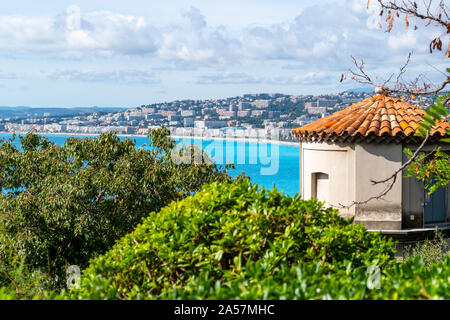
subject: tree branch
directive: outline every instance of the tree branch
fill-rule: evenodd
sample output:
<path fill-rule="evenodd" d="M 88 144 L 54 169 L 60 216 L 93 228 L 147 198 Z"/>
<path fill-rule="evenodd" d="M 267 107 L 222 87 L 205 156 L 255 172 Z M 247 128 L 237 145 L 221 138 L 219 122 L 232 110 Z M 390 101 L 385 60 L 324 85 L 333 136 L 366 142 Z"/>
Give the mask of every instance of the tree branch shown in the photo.
<path fill-rule="evenodd" d="M 386 3 L 382 0 L 378 0 L 380 5 L 383 10 L 389 10 L 401 12 L 401 13 L 411 15 L 422 20 L 425 20 L 430 22 L 433 21 L 447 28 L 448 28 L 448 21 L 444 21 L 441 16 L 444 15 L 448 18 L 448 16 L 444 2 L 441 0 L 439 4 L 440 9 L 441 9 L 439 13 L 433 14 L 431 13 L 430 9 L 432 1 L 430 0 L 426 6 L 426 13 L 419 12 L 416 2 L 408 1 L 408 4 L 403 0 L 401 6 L 397 5 L 396 1 L 389 1 Z"/>
<path fill-rule="evenodd" d="M 408 84 L 402 83 L 401 80 L 411 59 L 412 52 L 410 52 L 407 57 L 405 64 L 400 69 L 395 83 L 389 86 L 388 84 L 394 75 L 391 75 L 387 80 L 382 83 L 378 83 L 374 82 L 364 69 L 366 65 L 362 59 L 359 63 L 352 55 L 351 58 L 356 69 L 357 70 L 349 69 L 350 77 L 357 82 L 370 85 L 381 88 L 382 91 L 387 94 L 398 94 L 420 96 L 436 94 L 443 90 L 446 86 L 450 84 L 450 75 L 441 83 L 432 88 L 432 84 L 427 84 L 424 79 L 420 76 L 410 83 Z M 345 80 L 345 76 L 343 73 L 341 80 Z M 418 84 L 419 81 L 423 81 L 423 85 Z M 448 103 L 448 99 L 445 100 L 444 105 Z"/>
<path fill-rule="evenodd" d="M 450 77 L 448 77 L 439 85 L 435 89 L 429 90 L 425 89 L 427 88 L 421 89 L 394 89 L 386 88 L 385 92 L 388 93 L 408 94 L 413 95 L 425 95 L 436 94 L 443 90 L 449 83 L 450 85 Z"/>

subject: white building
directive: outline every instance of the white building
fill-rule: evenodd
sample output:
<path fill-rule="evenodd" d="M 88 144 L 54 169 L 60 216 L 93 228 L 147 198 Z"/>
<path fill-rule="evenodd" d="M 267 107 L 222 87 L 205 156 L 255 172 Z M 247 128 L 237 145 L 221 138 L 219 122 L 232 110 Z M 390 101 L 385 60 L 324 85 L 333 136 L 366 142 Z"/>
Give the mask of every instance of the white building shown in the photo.
<path fill-rule="evenodd" d="M 450 221 L 449 188 L 442 188 L 429 195 L 423 184 L 414 177 L 406 179 L 400 172 L 393 187 L 384 197 L 371 199 L 384 191 L 387 185 L 382 183 L 374 185 L 371 181 L 379 181 L 388 178 L 408 160 L 403 149 L 417 149 L 421 141 L 415 134 L 424 111 L 399 99 L 382 95 L 378 95 L 362 101 L 343 110 L 292 131 L 300 140 L 300 194 L 305 200 L 313 197 L 325 202 L 329 206 L 337 207 L 342 215 L 355 218 L 355 222 L 361 222 L 370 230 L 400 230 L 448 225 Z M 445 150 L 450 150 L 450 145 L 439 142 L 446 134 L 446 129 L 450 128 L 449 121 L 439 123 L 431 132 L 426 150 L 432 150 L 439 145 Z"/>
<path fill-rule="evenodd" d="M 227 126 L 227 123 L 223 121 L 213 121 L 201 120 L 197 120 L 199 121 L 195 121 L 194 124 L 195 128 L 203 129 L 204 128 L 223 128 Z"/>

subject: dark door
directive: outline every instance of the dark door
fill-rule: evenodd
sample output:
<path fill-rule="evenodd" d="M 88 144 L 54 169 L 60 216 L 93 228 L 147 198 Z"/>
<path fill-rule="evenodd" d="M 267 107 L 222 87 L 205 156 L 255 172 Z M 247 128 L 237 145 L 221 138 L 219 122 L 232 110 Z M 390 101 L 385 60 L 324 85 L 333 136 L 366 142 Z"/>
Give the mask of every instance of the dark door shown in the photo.
<path fill-rule="evenodd" d="M 444 222 L 446 219 L 446 187 L 442 187 L 430 194 L 425 190 L 424 205 L 424 223 L 431 223 Z"/>

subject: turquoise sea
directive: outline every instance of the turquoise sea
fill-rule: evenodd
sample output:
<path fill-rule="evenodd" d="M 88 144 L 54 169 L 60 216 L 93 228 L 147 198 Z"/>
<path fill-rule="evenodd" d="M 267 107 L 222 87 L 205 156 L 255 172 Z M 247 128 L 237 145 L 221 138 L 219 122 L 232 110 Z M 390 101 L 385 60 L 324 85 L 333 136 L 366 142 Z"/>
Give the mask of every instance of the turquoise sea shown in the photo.
<path fill-rule="evenodd" d="M 194 143 L 202 148 L 213 160 L 216 164 L 221 165 L 228 163 L 235 163 L 235 169 L 228 171 L 233 177 L 243 172 L 252 179 L 252 181 L 271 190 L 274 186 L 285 193 L 292 196 L 299 192 L 299 147 L 264 143 L 215 140 L 185 139 L 176 139 L 178 146 Z M 62 145 L 70 135 L 55 135 L 45 135 L 49 140 Z M 127 137 L 135 140 L 137 148 L 149 142 L 146 137 Z M 12 134 L 0 134 L 0 138 L 10 138 Z M 77 135 L 76 137 L 86 137 Z M 126 137 L 121 136 L 122 139 Z"/>

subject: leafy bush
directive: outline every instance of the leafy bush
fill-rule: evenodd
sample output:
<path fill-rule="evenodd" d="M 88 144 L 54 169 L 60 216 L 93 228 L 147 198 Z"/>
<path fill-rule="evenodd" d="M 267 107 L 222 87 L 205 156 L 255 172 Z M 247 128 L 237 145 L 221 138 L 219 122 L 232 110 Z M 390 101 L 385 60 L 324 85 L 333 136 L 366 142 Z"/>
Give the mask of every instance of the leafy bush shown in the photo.
<path fill-rule="evenodd" d="M 14 293 L 8 290 L 4 287 L 0 287 L 0 300 L 17 300 L 18 298 Z"/>
<path fill-rule="evenodd" d="M 450 256 L 428 268 L 424 259 L 418 257 L 382 270 L 379 282 L 379 288 L 369 288 L 368 284 L 369 276 L 367 268 L 363 267 L 352 268 L 350 263 L 344 268 L 335 269 L 332 273 L 321 267 L 319 263 L 296 263 L 289 266 L 285 263 L 281 263 L 277 268 L 272 268 L 262 259 L 256 262 L 248 260 L 245 266 L 236 272 L 228 272 L 220 280 L 210 276 L 208 271 L 202 270 L 199 275 L 190 277 L 183 286 L 176 286 L 171 290 L 165 290 L 157 299 L 214 299 L 237 300 L 244 299 L 248 300 L 263 299 L 384 299 L 450 299 Z M 0 287 L 0 300 L 35 299 L 53 300 L 70 299 L 117 299 L 119 292 L 112 284 L 111 279 L 107 279 L 100 275 L 98 279 L 92 278 L 90 284 L 94 290 L 85 290 L 68 293 L 45 292 L 40 296 L 31 296 L 23 297 Z M 144 294 L 135 298 L 150 298 Z"/>
<path fill-rule="evenodd" d="M 64 290 L 59 293 L 52 290 L 43 291 L 39 294 L 24 294 L 18 293 L 6 287 L 0 287 L 0 301 L 3 300 L 68 300 L 68 295 Z"/>
<path fill-rule="evenodd" d="M 41 296 L 45 295 L 47 291 L 51 289 L 51 279 L 48 279 L 45 274 L 43 274 L 38 270 L 29 270 L 24 262 L 24 257 L 19 263 L 9 264 L 4 263 L 0 264 L 0 285 L 4 290 L 8 290 L 15 293 L 16 298 L 30 299 L 36 296 Z"/>
<path fill-rule="evenodd" d="M 0 148 L 0 239 L 0 266 L 6 270 L 16 269 L 23 259 L 29 271 L 39 270 L 60 286 L 64 284 L 66 267 L 73 264 L 86 268 L 89 259 L 108 250 L 116 240 L 132 230 L 150 212 L 157 212 L 171 201 L 180 199 L 200 189 L 203 184 L 212 180 L 227 180 L 231 178 L 209 161 L 177 164 L 172 161 L 171 154 L 174 150 L 175 142 L 169 138 L 167 129 L 152 131 L 150 137 L 150 151 L 143 148 L 137 149 L 133 140 L 128 139 L 120 140 L 115 134 L 103 134 L 96 138 L 69 138 L 62 147 L 43 137 L 33 134 L 20 137 L 21 147 L 15 147 L 13 139 L 1 141 Z M 9 281 L 4 274 L 0 273 L 0 285 Z M 186 153 L 185 149 L 179 151 L 182 155 Z"/>
<path fill-rule="evenodd" d="M 450 255 L 450 246 L 448 242 L 444 238 L 442 232 L 436 229 L 434 239 L 430 240 L 426 240 L 421 243 L 418 243 L 414 246 L 409 246 L 405 247 L 404 259 L 407 260 L 416 259 L 414 258 L 418 257 L 422 258 L 425 262 L 427 267 L 431 267 L 434 263 L 443 261 L 446 257 Z"/>
<path fill-rule="evenodd" d="M 297 196 L 291 197 L 283 195 L 276 190 L 267 191 L 252 184 L 246 179 L 239 179 L 236 183 L 224 182 L 205 185 L 201 192 L 177 202 L 173 202 L 158 213 L 153 212 L 131 233 L 125 236 L 107 253 L 91 261 L 90 265 L 83 273 L 81 290 L 72 291 L 72 298 L 90 299 L 119 298 L 125 299 L 166 297 L 172 293 L 174 288 L 187 291 L 189 287 L 200 289 L 204 280 L 214 286 L 215 281 L 233 282 L 239 288 L 243 287 L 245 278 L 252 283 L 257 293 L 260 280 L 271 281 L 278 286 L 278 276 L 286 280 L 285 285 L 289 285 L 290 277 L 297 274 L 290 267 L 304 264 L 309 268 L 318 268 L 324 275 L 345 270 L 349 264 L 354 268 L 372 265 L 387 267 L 394 263 L 394 250 L 392 241 L 385 241 L 379 233 L 368 233 L 362 225 L 354 225 L 351 220 L 340 217 L 337 210 L 323 207 L 317 200 L 304 201 Z M 261 292 L 248 297 L 265 297 Z M 264 292 L 264 284 L 259 291 Z M 187 294 L 191 298 L 198 296 Z"/>
<path fill-rule="evenodd" d="M 234 276 L 227 274 L 221 279 L 216 279 L 207 272 L 202 272 L 197 276 L 191 277 L 184 286 L 178 286 L 171 291 L 167 290 L 159 298 L 164 299 L 230 299 L 235 300 L 244 299 L 248 300 L 261 299 L 384 299 L 450 299 L 450 257 L 428 268 L 423 260 L 416 258 L 383 270 L 380 275 L 379 288 L 372 288 L 368 286 L 369 275 L 367 267 L 353 268 L 350 264 L 345 268 L 336 269 L 332 272 L 328 272 L 318 264 L 310 263 L 298 263 L 290 266 L 283 264 L 273 270 L 269 270 L 268 264 L 262 261 L 250 262 Z"/>

